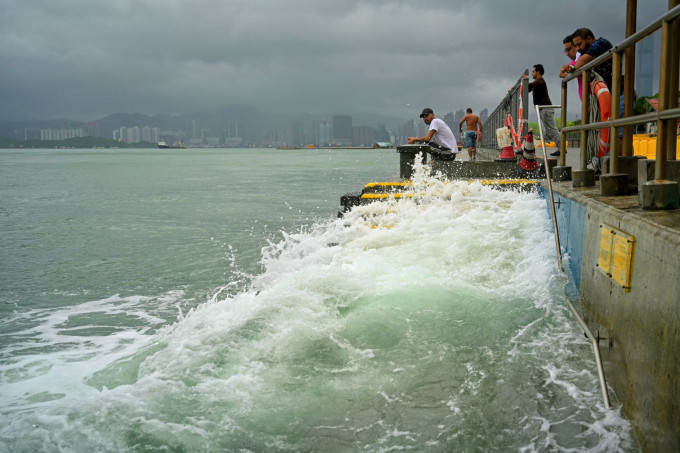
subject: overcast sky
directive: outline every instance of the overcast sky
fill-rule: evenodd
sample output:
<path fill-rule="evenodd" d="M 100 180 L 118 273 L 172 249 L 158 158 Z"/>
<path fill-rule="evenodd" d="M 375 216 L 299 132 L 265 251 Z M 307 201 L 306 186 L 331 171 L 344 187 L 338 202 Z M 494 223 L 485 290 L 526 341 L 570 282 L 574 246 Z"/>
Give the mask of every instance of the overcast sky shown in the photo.
<path fill-rule="evenodd" d="M 526 68 L 542 62 L 553 103 L 560 103 L 559 66 L 567 61 L 562 51 L 562 38 L 581 25 L 617 44 L 624 39 L 626 0 L 480 0 L 473 2 L 449 0 L 412 1 L 383 0 L 0 0 L 0 119 L 16 117 L 94 119 L 113 113 L 179 114 L 201 109 L 245 104 L 268 112 L 373 114 L 415 118 L 425 105 L 439 114 L 467 107 L 493 109 Z M 668 0 L 638 1 L 638 29 L 667 12 Z"/>

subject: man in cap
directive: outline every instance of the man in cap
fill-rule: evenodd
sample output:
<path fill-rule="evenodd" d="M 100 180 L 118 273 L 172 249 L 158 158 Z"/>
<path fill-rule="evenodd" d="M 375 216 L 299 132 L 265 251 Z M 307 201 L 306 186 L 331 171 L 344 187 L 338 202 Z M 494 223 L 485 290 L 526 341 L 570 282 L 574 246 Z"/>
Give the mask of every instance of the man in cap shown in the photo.
<path fill-rule="evenodd" d="M 451 130 L 443 120 L 436 118 L 432 108 L 425 108 L 420 115 L 425 124 L 429 125 L 428 133 L 422 137 L 408 137 L 408 143 L 413 144 L 419 142 L 427 143 L 432 149 L 431 153 L 434 159 L 441 160 L 455 160 L 458 149 L 455 137 Z"/>

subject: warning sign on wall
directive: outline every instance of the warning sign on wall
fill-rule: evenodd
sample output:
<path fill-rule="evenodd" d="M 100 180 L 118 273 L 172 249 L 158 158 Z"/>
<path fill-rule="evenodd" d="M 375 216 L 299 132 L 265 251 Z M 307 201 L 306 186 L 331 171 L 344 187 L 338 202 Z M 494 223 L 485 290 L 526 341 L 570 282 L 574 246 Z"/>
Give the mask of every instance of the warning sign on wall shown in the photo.
<path fill-rule="evenodd" d="M 633 256 L 634 251 L 635 237 L 609 225 L 601 224 L 600 246 L 597 267 L 607 276 L 623 287 L 626 291 L 630 290 Z"/>

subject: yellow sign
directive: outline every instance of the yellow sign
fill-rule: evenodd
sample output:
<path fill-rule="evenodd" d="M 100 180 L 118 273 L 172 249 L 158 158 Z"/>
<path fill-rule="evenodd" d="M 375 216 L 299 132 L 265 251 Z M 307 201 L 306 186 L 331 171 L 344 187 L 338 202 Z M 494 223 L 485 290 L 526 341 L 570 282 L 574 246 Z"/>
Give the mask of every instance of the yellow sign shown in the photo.
<path fill-rule="evenodd" d="M 602 224 L 601 229 L 600 247 L 597 265 L 604 274 L 611 278 L 629 292 L 631 286 L 630 283 L 632 270 L 633 254 L 635 239 L 634 237 L 606 224 Z"/>
<path fill-rule="evenodd" d="M 607 225 L 601 225 L 601 236 L 599 256 L 597 265 L 602 272 L 609 277 L 611 277 L 612 257 L 612 251 L 614 232 L 614 228 Z"/>
<path fill-rule="evenodd" d="M 614 248 L 612 272 L 612 279 L 615 281 L 627 290 L 630 290 L 630 284 L 633 255 L 633 248 L 635 241 L 634 237 L 619 231 L 617 231 L 614 240 Z"/>

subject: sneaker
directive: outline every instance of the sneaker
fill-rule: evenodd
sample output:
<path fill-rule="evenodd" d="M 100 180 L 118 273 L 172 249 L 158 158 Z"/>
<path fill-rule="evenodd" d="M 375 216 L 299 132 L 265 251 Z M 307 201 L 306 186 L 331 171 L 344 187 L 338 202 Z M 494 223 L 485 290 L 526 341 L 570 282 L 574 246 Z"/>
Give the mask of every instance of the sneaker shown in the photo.
<path fill-rule="evenodd" d="M 560 151 L 558 151 L 560 150 L 556 151 L 550 154 L 552 156 L 560 156 Z"/>

